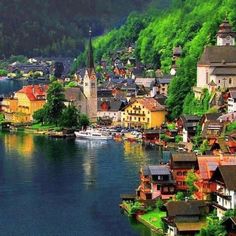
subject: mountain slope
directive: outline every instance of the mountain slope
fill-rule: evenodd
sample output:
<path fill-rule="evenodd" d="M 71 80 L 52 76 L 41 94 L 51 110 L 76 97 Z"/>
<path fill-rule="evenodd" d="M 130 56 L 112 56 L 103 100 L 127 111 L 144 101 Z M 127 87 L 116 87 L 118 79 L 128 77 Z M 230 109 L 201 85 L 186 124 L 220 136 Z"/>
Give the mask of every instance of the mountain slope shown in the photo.
<path fill-rule="evenodd" d="M 92 26 L 95 35 L 101 35 L 105 30 L 109 29 L 115 25 L 120 24 L 127 15 L 133 10 L 142 10 L 151 0 L 119 0 L 119 4 L 114 0 L 29 0 L 0 0 L 0 49 L 1 55 L 8 56 L 12 54 L 36 55 L 60 55 L 75 56 L 83 49 L 85 36 L 87 38 L 89 25 Z"/>
<path fill-rule="evenodd" d="M 128 46 L 127 43 L 136 43 L 136 55 L 139 60 L 146 64 L 151 64 L 156 68 L 161 67 L 164 72 L 168 73 L 171 67 L 172 48 L 176 46 L 182 46 L 183 50 L 183 56 L 179 63 L 179 68 L 178 76 L 170 83 L 169 94 L 167 104 L 172 114 L 172 118 L 178 116 L 182 111 L 184 100 L 196 80 L 196 66 L 198 59 L 202 52 L 205 45 L 211 44 L 215 44 L 216 40 L 215 36 L 219 25 L 226 16 L 235 29 L 236 25 L 236 4 L 235 0 L 210 0 L 212 1 L 198 0 L 194 1 L 190 0 L 173 0 L 171 9 L 161 12 L 149 11 L 145 14 L 140 15 L 130 16 L 126 24 L 119 29 L 112 31 L 106 35 L 97 39 L 94 44 L 95 46 L 95 54 L 98 59 L 108 56 L 112 49 L 116 49 L 122 46 Z"/>

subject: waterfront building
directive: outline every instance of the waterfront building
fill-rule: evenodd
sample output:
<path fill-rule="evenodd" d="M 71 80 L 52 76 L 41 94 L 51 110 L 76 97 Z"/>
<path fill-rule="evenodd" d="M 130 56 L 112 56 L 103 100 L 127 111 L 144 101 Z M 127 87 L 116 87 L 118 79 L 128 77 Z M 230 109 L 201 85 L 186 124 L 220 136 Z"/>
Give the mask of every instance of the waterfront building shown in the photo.
<path fill-rule="evenodd" d="M 215 193 L 217 198 L 213 205 L 216 208 L 217 212 L 217 216 L 221 219 L 224 215 L 226 211 L 232 209 L 236 209 L 236 174 L 235 176 L 236 170 L 236 165 L 227 165 L 223 166 L 219 166 L 216 170 L 211 179 L 212 182 L 216 184 L 216 189 Z"/>
<path fill-rule="evenodd" d="M 92 33 L 90 29 L 89 34 L 90 32 L 87 60 L 87 66 L 85 74 L 83 80 L 83 92 L 86 98 L 87 112 L 86 112 L 88 116 L 92 122 L 96 122 L 97 118 L 97 80 L 96 76 L 94 63 L 93 52 L 91 34 Z"/>
<path fill-rule="evenodd" d="M 166 217 L 162 219 L 163 221 L 167 226 L 167 235 L 171 236 L 184 235 L 194 235 L 200 231 L 205 225 L 206 227 L 206 221 L 204 216 L 209 213 L 209 209 L 205 202 L 206 201 L 188 200 L 187 197 L 185 201 L 170 201 L 166 203 L 167 215 Z"/>
<path fill-rule="evenodd" d="M 175 182 L 173 179 L 172 174 L 169 167 L 164 165 L 154 165 L 152 166 L 148 166 L 141 168 L 140 173 L 140 185 L 137 191 L 137 193 L 138 199 L 143 200 L 154 200 L 158 198 L 165 200 L 172 198 L 175 193 Z"/>
<path fill-rule="evenodd" d="M 66 100 L 65 105 L 71 104 L 75 105 L 78 110 L 82 113 L 83 113 L 87 114 L 91 122 L 96 122 L 97 120 L 97 79 L 95 71 L 92 43 L 92 33 L 90 29 L 89 33 L 89 37 L 88 50 L 87 59 L 86 70 L 81 72 L 80 77 L 81 79 L 83 75 L 83 84 L 81 87 L 71 88 L 66 88 L 65 91 L 65 96 Z"/>
<path fill-rule="evenodd" d="M 114 97 L 112 98 L 107 98 L 106 100 L 102 100 L 98 101 L 97 115 L 98 119 L 105 120 L 109 119 L 111 120 L 113 125 L 120 125 L 121 119 L 121 111 L 124 106 L 125 106 L 123 101 L 116 99 Z"/>
<path fill-rule="evenodd" d="M 166 112 L 165 107 L 158 103 L 154 98 L 147 97 L 143 98 L 138 98 L 136 99 L 125 107 L 121 115 L 121 121 L 124 127 L 132 127 L 147 128 L 149 128 L 147 129 L 160 127 L 165 121 Z"/>
<path fill-rule="evenodd" d="M 211 181 L 211 178 L 213 174 L 218 166 L 229 165 L 236 165 L 236 156 L 234 155 L 224 155 L 212 156 L 206 155 L 200 156 L 200 154 L 197 158 L 199 170 L 198 169 L 195 173 L 197 178 L 197 180 L 195 183 L 197 190 L 194 194 L 194 198 L 198 200 L 210 200 L 212 197 L 212 193 L 216 192 L 216 183 Z"/>
<path fill-rule="evenodd" d="M 186 184 L 186 180 L 187 172 L 191 170 L 197 170 L 197 164 L 198 166 L 196 154 L 194 153 L 173 153 L 172 155 L 171 153 L 170 167 L 172 171 L 173 177 L 175 179 L 176 183 L 176 190 L 179 191 L 187 191 L 188 189 L 187 185 Z"/>
<path fill-rule="evenodd" d="M 11 122 L 18 123 L 26 122 L 30 122 L 33 120 L 33 116 L 34 112 L 42 108 L 45 103 L 46 103 L 46 94 L 48 87 L 48 85 L 27 85 L 29 86 L 24 86 L 21 90 L 17 91 L 14 95 L 14 97 L 3 99 L 2 105 L 2 109 L 6 120 Z"/>

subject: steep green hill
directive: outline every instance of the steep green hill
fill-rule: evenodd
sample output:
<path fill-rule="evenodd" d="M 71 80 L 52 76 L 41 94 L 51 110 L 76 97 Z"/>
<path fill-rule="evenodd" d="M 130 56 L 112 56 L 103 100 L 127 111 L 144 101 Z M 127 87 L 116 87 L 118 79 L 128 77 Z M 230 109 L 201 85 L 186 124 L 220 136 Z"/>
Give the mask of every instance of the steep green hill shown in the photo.
<path fill-rule="evenodd" d="M 226 16 L 235 30 L 236 24 L 236 1 L 234 0 L 179 0 L 173 0 L 171 9 L 164 11 L 155 11 L 154 6 L 144 14 L 139 14 L 131 15 L 123 26 L 119 29 L 114 30 L 99 38 L 94 42 L 96 59 L 98 60 L 109 55 L 111 51 L 113 51 L 123 46 L 127 46 L 131 43 L 136 43 L 136 55 L 139 60 L 146 64 L 152 64 L 156 67 L 160 67 L 168 74 L 171 64 L 172 49 L 176 46 L 182 46 L 183 50 L 183 56 L 179 63 L 180 68 L 177 77 L 171 82 L 169 90 L 169 95 L 167 103 L 173 117 L 178 116 L 182 112 L 184 100 L 187 95 L 196 81 L 196 67 L 198 59 L 202 52 L 205 45 L 215 44 L 216 40 L 215 36 L 219 25 Z"/>
<path fill-rule="evenodd" d="M 151 0 L 65 0 L 0 0 L 0 55 L 5 56 L 22 54 L 27 56 L 56 55 L 76 56 L 83 48 L 84 44 L 84 40 L 88 35 L 88 29 L 91 25 L 95 35 L 100 35 L 113 27 L 121 24 L 130 12 L 134 10 L 142 11 Z"/>

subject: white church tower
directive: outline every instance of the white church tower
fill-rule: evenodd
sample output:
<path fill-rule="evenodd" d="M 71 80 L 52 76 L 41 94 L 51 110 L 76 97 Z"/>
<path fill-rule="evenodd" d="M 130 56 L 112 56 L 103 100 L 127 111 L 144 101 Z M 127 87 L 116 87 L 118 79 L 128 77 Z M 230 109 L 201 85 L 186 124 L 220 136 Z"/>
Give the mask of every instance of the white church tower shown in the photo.
<path fill-rule="evenodd" d="M 97 120 L 97 80 L 94 65 L 93 53 L 92 42 L 92 32 L 90 28 L 89 35 L 89 42 L 88 49 L 87 62 L 87 66 L 85 74 L 83 81 L 83 87 L 84 95 L 86 96 L 87 108 L 87 114 L 91 122 L 96 122 Z"/>
<path fill-rule="evenodd" d="M 225 19 L 222 23 L 219 28 L 219 30 L 217 34 L 217 46 L 234 46 L 235 44 L 235 32 L 232 31 L 232 28 L 228 21 L 228 20 Z"/>

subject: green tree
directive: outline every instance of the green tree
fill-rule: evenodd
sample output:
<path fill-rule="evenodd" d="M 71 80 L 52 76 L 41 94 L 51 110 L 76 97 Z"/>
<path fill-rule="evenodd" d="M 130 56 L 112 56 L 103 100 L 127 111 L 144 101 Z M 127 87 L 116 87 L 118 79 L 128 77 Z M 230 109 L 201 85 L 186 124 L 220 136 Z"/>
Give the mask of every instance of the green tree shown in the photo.
<path fill-rule="evenodd" d="M 59 123 L 61 127 L 71 128 L 73 127 L 77 127 L 79 122 L 79 113 L 75 106 L 73 105 L 69 105 L 68 107 L 64 108 L 64 109 L 60 118 L 60 119 Z"/>
<path fill-rule="evenodd" d="M 194 174 L 194 170 L 191 170 L 187 172 L 186 180 L 186 184 L 188 188 L 189 194 L 191 197 L 197 189 L 195 185 L 194 184 L 197 180 L 198 179 L 195 173 Z"/>
<path fill-rule="evenodd" d="M 179 201 L 183 201 L 185 198 L 185 194 L 182 192 L 177 192 L 175 198 L 176 196 L 176 200 Z"/>
<path fill-rule="evenodd" d="M 46 115 L 45 108 L 42 108 L 34 112 L 33 117 L 34 120 L 43 124 L 46 119 Z"/>
<path fill-rule="evenodd" d="M 47 102 L 44 106 L 45 111 L 46 119 L 48 123 L 56 124 L 57 125 L 61 117 L 63 109 L 65 108 L 64 102 L 65 100 L 64 91 L 63 87 L 60 83 L 55 81 L 56 82 L 51 83 L 47 92 Z"/>
<path fill-rule="evenodd" d="M 221 222 L 218 217 L 217 217 L 215 212 L 214 212 L 208 216 L 207 219 L 207 224 L 205 228 L 204 226 L 201 230 L 199 235 L 202 236 L 226 236 L 227 234 L 224 227 L 221 223 Z"/>
<path fill-rule="evenodd" d="M 90 123 L 88 116 L 85 114 L 81 113 L 79 116 L 79 126 L 82 128 L 86 129 L 86 128 Z"/>
<path fill-rule="evenodd" d="M 8 71 L 4 69 L 0 69 L 0 76 L 6 76 L 8 73 Z"/>

